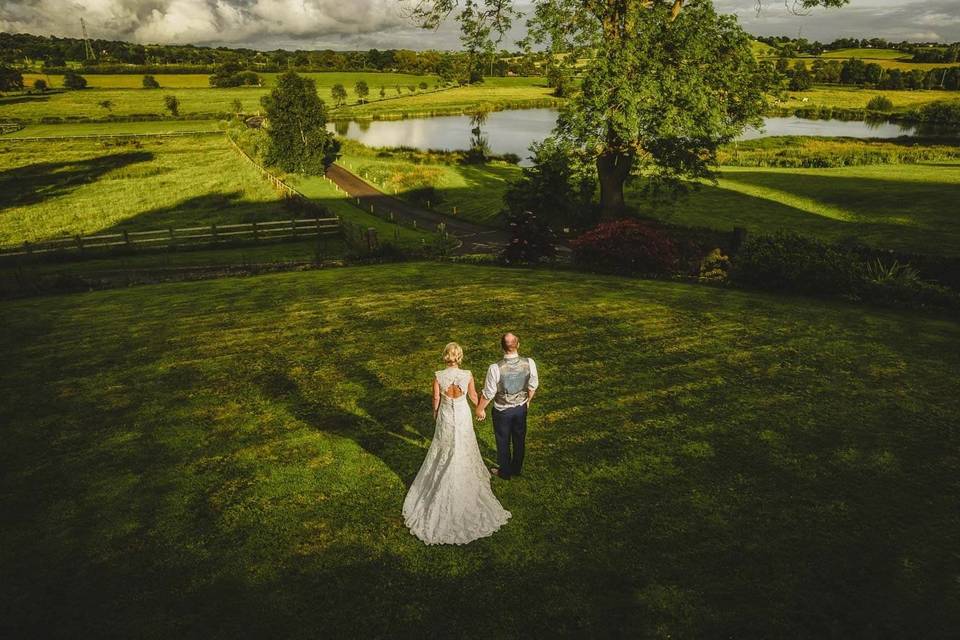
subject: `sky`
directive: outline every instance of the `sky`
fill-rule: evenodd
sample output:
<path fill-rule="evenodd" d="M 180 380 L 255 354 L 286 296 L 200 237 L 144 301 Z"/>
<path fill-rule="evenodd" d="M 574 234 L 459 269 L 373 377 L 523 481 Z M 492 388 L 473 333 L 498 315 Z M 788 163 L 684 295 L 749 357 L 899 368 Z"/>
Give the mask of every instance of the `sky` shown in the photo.
<path fill-rule="evenodd" d="M 432 34 L 416 28 L 406 13 L 412 0 L 0 0 L 0 32 L 25 32 L 41 35 L 80 36 L 80 16 L 84 17 L 90 37 L 138 42 L 238 46 L 267 50 L 281 48 L 358 50 L 371 48 L 454 49 L 459 47 L 456 25 L 451 21 Z M 782 0 L 764 0 L 765 8 L 758 13 L 756 0 L 714 0 L 719 11 L 736 14 L 744 28 L 755 35 L 784 35 L 828 42 L 841 37 L 881 37 L 892 40 L 960 42 L 960 0 L 852 0 L 844 9 L 820 9 L 798 16 L 788 11 Z M 519 24 L 504 44 L 510 49 L 523 32 Z M 529 6 L 529 0 L 517 0 L 521 9 Z"/>

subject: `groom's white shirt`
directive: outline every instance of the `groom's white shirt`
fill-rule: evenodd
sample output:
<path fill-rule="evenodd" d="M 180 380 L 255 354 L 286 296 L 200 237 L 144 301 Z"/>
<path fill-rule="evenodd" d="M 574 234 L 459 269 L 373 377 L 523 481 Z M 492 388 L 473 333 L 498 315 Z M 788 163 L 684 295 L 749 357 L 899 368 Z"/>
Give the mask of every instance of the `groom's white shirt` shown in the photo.
<path fill-rule="evenodd" d="M 495 409 L 501 411 L 521 405 L 519 404 L 504 404 L 494 401 L 500 379 L 500 369 L 497 362 L 489 366 L 482 391 L 483 396 L 489 401 L 493 401 L 493 405 Z M 531 358 L 527 358 L 530 369 L 530 375 L 528 385 L 528 389 L 536 390 L 539 386 L 539 379 L 535 361 Z M 518 354 L 504 355 L 504 358 L 519 358 Z"/>

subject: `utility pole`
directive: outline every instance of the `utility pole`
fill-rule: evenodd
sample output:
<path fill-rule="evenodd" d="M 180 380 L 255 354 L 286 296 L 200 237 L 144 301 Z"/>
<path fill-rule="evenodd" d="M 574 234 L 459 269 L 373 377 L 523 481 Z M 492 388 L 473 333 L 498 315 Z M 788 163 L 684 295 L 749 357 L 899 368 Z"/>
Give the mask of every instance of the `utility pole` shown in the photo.
<path fill-rule="evenodd" d="M 97 60 L 95 55 L 88 36 L 84 20 L 81 16 L 80 20 L 83 38 L 84 39 L 85 57 L 87 61 L 93 60 Z"/>

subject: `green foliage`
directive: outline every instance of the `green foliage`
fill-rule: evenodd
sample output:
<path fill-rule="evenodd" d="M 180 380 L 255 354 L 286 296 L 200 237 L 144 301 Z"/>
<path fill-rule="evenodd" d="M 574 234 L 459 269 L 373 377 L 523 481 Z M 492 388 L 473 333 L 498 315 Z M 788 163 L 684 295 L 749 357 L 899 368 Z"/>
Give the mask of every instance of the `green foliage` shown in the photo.
<path fill-rule="evenodd" d="M 176 96 L 172 95 L 164 95 L 164 104 L 166 109 L 174 116 L 179 116 L 180 101 Z"/>
<path fill-rule="evenodd" d="M 960 100 L 953 101 L 939 101 L 925 105 L 918 110 L 918 115 L 921 122 L 935 124 L 956 124 L 960 123 Z"/>
<path fill-rule="evenodd" d="M 340 144 L 333 134 L 326 131 L 326 107 L 317 94 L 314 82 L 293 72 L 287 72 L 278 79 L 277 87 L 272 90 L 269 96 L 264 96 L 261 101 L 267 115 L 269 126 L 267 131 L 270 138 L 270 146 L 266 156 L 266 164 L 275 165 L 286 171 L 299 172 L 309 175 L 322 175 L 338 155 Z"/>
<path fill-rule="evenodd" d="M 20 90 L 24 87 L 22 74 L 18 69 L 4 65 L 0 65 L 0 91 L 11 91 Z"/>
<path fill-rule="evenodd" d="M 339 107 L 345 103 L 348 95 L 346 89 L 342 83 L 336 83 L 331 88 L 331 96 L 336 106 Z"/>
<path fill-rule="evenodd" d="M 746 167 L 823 168 L 889 164 L 911 164 L 952 160 L 960 160 L 960 148 L 947 144 L 926 144 L 921 140 L 904 139 L 891 141 L 875 140 L 862 140 L 784 136 L 764 138 L 741 142 L 723 147 L 718 153 L 717 159 L 720 165 Z"/>
<path fill-rule="evenodd" d="M 42 93 L 48 90 L 48 85 L 45 79 L 39 78 L 34 81 L 33 86 L 34 90 Z"/>
<path fill-rule="evenodd" d="M 235 63 L 227 63 L 219 66 L 209 78 L 210 87 L 225 88 L 247 86 L 260 86 L 261 82 L 260 77 L 254 72 L 247 70 L 242 70 L 239 64 Z"/>
<path fill-rule="evenodd" d="M 148 89 L 156 89 L 160 88 L 160 83 L 156 80 L 154 76 L 149 74 L 143 76 L 142 84 L 143 88 Z"/>
<path fill-rule="evenodd" d="M 775 291 L 814 294 L 856 294 L 863 278 L 864 266 L 854 254 L 817 240 L 792 233 L 782 232 L 769 236 L 758 235 L 748 240 L 733 261 L 732 281 L 742 284 Z"/>
<path fill-rule="evenodd" d="M 868 111 L 881 112 L 886 113 L 891 112 L 894 108 L 894 104 L 888 97 L 881 95 L 877 95 L 868 102 L 866 107 Z"/>
<path fill-rule="evenodd" d="M 240 114 L 243 110 L 242 102 L 238 99 L 234 99 L 231 104 L 232 111 L 236 114 Z"/>
<path fill-rule="evenodd" d="M 717 15 L 710 2 L 697 0 L 685 6 L 679 18 L 672 20 L 668 6 L 659 4 L 648 10 L 639 3 L 628 3 L 636 13 L 622 17 L 636 24 L 630 33 L 592 40 L 597 52 L 585 69 L 581 90 L 562 109 L 558 127 L 560 134 L 597 159 L 603 209 L 608 212 L 622 208 L 622 186 L 633 171 L 641 171 L 660 182 L 675 183 L 679 177 L 709 177 L 717 148 L 736 137 L 748 123 L 758 124 L 768 80 L 750 49 L 750 38 L 731 17 Z"/>
<path fill-rule="evenodd" d="M 354 91 L 358 98 L 358 101 L 362 103 L 364 102 L 369 94 L 369 86 L 365 80 L 361 80 L 356 83 L 354 87 Z"/>
<path fill-rule="evenodd" d="M 793 91 L 805 91 L 811 89 L 813 85 L 813 77 L 808 69 L 805 61 L 799 59 L 795 64 L 789 75 L 789 88 Z"/>
<path fill-rule="evenodd" d="M 502 259 L 509 264 L 533 264 L 553 258 L 556 252 L 556 237 L 549 223 L 545 218 L 530 210 L 514 212 L 509 212 L 506 217 L 507 226 L 511 237 L 501 255 Z"/>
<path fill-rule="evenodd" d="M 74 72 L 68 71 L 64 74 L 63 81 L 63 85 L 66 89 L 77 90 L 85 89 L 87 86 L 87 80 L 82 76 Z"/>
<path fill-rule="evenodd" d="M 567 142 L 554 136 L 531 146 L 533 165 L 523 168 L 520 178 L 509 187 L 504 197 L 506 208 L 513 216 L 527 211 L 535 212 L 546 224 L 557 230 L 564 228 L 582 228 L 595 223 L 597 213 L 593 200 L 596 189 L 596 170 L 594 164 L 586 160 Z"/>
<path fill-rule="evenodd" d="M 110 100 L 103 100 L 98 103 L 100 107 L 108 111 L 111 111 L 113 107 L 113 102 Z"/>

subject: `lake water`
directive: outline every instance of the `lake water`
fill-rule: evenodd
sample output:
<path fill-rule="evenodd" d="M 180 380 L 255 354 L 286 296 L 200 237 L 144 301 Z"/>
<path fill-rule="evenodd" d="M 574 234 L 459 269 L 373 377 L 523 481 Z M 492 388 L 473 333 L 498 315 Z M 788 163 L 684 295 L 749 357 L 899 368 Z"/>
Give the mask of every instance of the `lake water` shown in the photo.
<path fill-rule="evenodd" d="M 348 122 L 342 121 L 328 124 L 329 129 L 347 138 L 357 140 L 368 146 L 381 147 L 405 146 L 419 149 L 462 150 L 470 146 L 470 116 L 460 115 L 378 121 Z M 896 123 L 829 120 L 812 120 L 793 117 L 774 117 L 765 119 L 764 130 L 748 129 L 741 139 L 751 139 L 768 136 L 840 136 L 858 138 L 891 138 L 916 135 L 916 127 Z M 528 155 L 531 143 L 541 141 L 550 134 L 555 124 L 557 113 L 554 109 L 527 109 L 491 112 L 483 129 L 493 154 L 513 153 L 525 159 Z"/>

